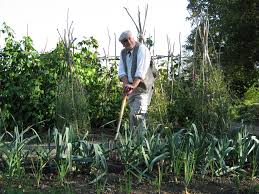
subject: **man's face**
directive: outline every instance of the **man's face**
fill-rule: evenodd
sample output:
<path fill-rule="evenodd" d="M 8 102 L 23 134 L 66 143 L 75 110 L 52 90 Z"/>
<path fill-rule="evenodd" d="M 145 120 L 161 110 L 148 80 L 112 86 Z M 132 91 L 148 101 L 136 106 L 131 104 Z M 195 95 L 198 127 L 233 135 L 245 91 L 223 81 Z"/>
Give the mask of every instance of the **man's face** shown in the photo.
<path fill-rule="evenodd" d="M 134 46 L 134 39 L 131 37 L 126 38 L 128 39 L 123 39 L 121 42 L 124 48 L 125 47 L 127 49 L 132 49 Z"/>

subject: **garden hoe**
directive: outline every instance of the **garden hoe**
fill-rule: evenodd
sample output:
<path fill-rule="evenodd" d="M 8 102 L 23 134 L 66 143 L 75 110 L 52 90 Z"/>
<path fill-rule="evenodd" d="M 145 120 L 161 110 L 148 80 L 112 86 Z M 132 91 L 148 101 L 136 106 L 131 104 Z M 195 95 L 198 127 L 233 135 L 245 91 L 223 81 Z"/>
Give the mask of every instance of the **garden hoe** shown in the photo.
<path fill-rule="evenodd" d="M 122 102 L 120 113 L 119 120 L 117 127 L 116 135 L 114 140 L 117 140 L 119 133 L 121 123 L 124 111 L 126 104 L 127 99 L 127 95 L 124 95 Z"/>

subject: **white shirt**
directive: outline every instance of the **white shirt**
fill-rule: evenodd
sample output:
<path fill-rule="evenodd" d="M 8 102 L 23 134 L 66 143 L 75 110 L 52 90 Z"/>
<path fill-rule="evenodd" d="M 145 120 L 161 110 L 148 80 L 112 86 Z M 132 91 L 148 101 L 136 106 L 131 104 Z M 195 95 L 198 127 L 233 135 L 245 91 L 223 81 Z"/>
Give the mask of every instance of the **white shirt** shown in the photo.
<path fill-rule="evenodd" d="M 137 67 L 136 72 L 134 77 L 139 77 L 143 80 L 144 80 L 147 73 L 148 69 L 150 66 L 150 61 L 151 55 L 150 57 L 150 52 L 146 46 L 144 44 L 140 44 L 137 55 Z M 122 55 L 120 55 L 120 61 L 119 65 L 118 74 L 120 78 L 126 75 L 127 75 L 128 78 L 129 83 L 133 83 L 133 79 L 131 75 L 132 59 L 133 55 L 131 50 L 131 55 L 128 53 L 126 56 L 127 66 L 128 74 L 126 74 L 125 67 L 124 69 L 124 64 L 122 59 Z"/>

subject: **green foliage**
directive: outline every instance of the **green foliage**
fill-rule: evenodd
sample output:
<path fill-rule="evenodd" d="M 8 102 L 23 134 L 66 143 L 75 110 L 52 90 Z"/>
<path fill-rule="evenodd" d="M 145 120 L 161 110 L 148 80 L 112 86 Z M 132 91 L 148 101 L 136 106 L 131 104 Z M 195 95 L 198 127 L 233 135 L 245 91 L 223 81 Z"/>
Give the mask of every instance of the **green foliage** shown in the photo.
<path fill-rule="evenodd" d="M 65 179 L 64 179 L 68 172 L 70 172 L 78 166 L 82 164 L 84 168 L 90 168 L 90 172 L 95 176 L 94 180 L 91 183 L 97 182 L 105 176 L 107 171 L 107 165 L 105 155 L 104 156 L 102 145 L 91 143 L 86 140 L 87 134 L 82 140 L 77 138 L 74 129 L 70 127 L 66 127 L 64 134 L 55 129 L 53 135 L 54 135 L 54 139 L 56 154 L 55 162 L 58 170 L 61 182 L 63 184 Z"/>
<path fill-rule="evenodd" d="M 58 94 L 56 98 L 56 125 L 58 128 L 62 128 L 65 126 L 71 126 L 75 129 L 77 130 L 78 135 L 83 134 L 90 129 L 90 117 L 89 102 L 88 97 L 86 94 L 85 89 L 81 83 L 77 80 L 75 80 L 73 87 L 73 93 L 72 91 L 71 84 L 67 79 L 63 79 L 58 86 L 57 92 Z"/>
<path fill-rule="evenodd" d="M 259 82 L 258 84 L 254 84 L 248 89 L 244 95 L 244 104 L 246 105 L 259 104 Z"/>
<path fill-rule="evenodd" d="M 40 185 L 40 182 L 43 176 L 43 170 L 45 167 L 50 158 L 49 153 L 47 150 L 41 149 L 39 148 L 36 152 L 37 157 L 36 158 L 31 158 L 32 168 L 32 172 L 34 177 L 36 181 L 37 186 L 39 189 Z"/>
<path fill-rule="evenodd" d="M 58 176 L 58 178 L 62 186 L 64 185 L 65 181 L 65 179 L 69 171 L 69 165 L 67 160 L 62 159 L 57 161 L 55 160 L 57 168 Z"/>
<path fill-rule="evenodd" d="M 5 40 L 5 46 L 0 51 L 0 70 L 1 100 L 0 102 L 1 116 L 6 128 L 12 128 L 17 124 L 20 126 L 27 126 L 32 124 L 36 124 L 44 120 L 51 120 L 53 116 L 55 92 L 54 88 L 57 80 L 57 72 L 52 69 L 56 67 L 53 63 L 47 65 L 40 60 L 40 55 L 33 47 L 33 43 L 30 37 L 25 37 L 20 41 L 16 41 L 11 33 L 10 32 Z M 12 122 L 14 117 L 16 123 Z M 54 65 L 49 70 L 50 65 Z"/>
<path fill-rule="evenodd" d="M 218 68 L 212 68 L 205 83 L 199 76 L 193 80 L 183 78 L 179 78 L 174 82 L 174 86 L 172 96 L 172 100 L 168 107 L 168 116 L 170 121 L 174 121 L 175 127 L 186 127 L 192 123 L 194 123 L 198 126 L 200 126 L 205 130 L 212 129 L 218 132 L 226 130 L 228 126 L 229 116 L 229 109 L 231 105 L 231 101 L 229 93 L 223 78 L 222 70 L 221 72 Z M 168 88 L 166 91 L 170 91 Z M 168 97 L 171 94 L 167 94 Z"/>
<path fill-rule="evenodd" d="M 75 135 L 72 128 L 67 128 L 65 132 L 61 133 L 55 130 L 54 136 L 54 140 L 56 144 L 57 157 L 53 160 L 48 159 L 50 151 L 45 146 L 35 155 L 27 150 L 28 143 L 34 139 L 39 137 L 34 130 L 29 135 L 29 128 L 21 132 L 16 129 L 11 142 L 4 143 L 4 135 L 0 135 L 1 160 L 6 164 L 10 164 L 11 168 L 6 168 L 8 174 L 13 178 L 13 176 L 23 175 L 28 172 L 27 168 L 31 169 L 34 177 L 38 187 L 41 179 L 44 175 L 44 169 L 47 161 L 56 164 L 57 178 L 63 186 L 69 171 L 73 177 L 77 173 L 88 172 L 94 176 L 94 180 L 89 183 L 97 183 L 97 190 L 99 191 L 100 181 L 104 180 L 108 172 L 108 167 L 106 161 L 106 153 L 111 154 L 117 154 L 123 167 L 125 178 L 125 188 L 122 188 L 123 192 L 131 192 L 132 176 L 137 177 L 140 182 L 146 183 L 146 180 L 155 183 L 159 192 L 163 183 L 163 177 L 176 176 L 183 179 L 186 191 L 194 175 L 209 174 L 219 176 L 228 176 L 246 177 L 242 175 L 251 174 L 253 178 L 258 175 L 258 150 L 259 140 L 248 132 L 246 128 L 242 128 L 235 134 L 226 134 L 218 137 L 207 132 L 202 132 L 193 124 L 191 128 L 186 129 L 182 129 L 176 132 L 171 131 L 171 129 L 165 128 L 158 130 L 149 129 L 145 136 L 140 140 L 134 137 L 130 131 L 125 130 L 125 134 L 122 134 L 116 148 L 114 149 L 105 149 L 104 144 L 89 143 L 86 138 L 78 139 Z M 31 157 L 32 162 L 30 167 L 26 165 L 27 156 Z M 70 169 L 72 163 L 73 165 L 72 172 Z M 147 179 L 142 182 L 142 178 Z M 173 170 L 174 174 L 170 174 Z M 105 188 L 105 180 L 103 186 Z"/>
<path fill-rule="evenodd" d="M 125 133 L 121 136 L 119 136 L 119 145 L 117 145 L 117 147 L 121 162 L 123 165 L 125 169 L 125 174 L 129 175 L 127 176 L 131 176 L 133 175 L 137 178 L 139 179 L 142 178 L 143 174 L 145 171 L 142 173 L 142 171 L 139 167 L 139 166 L 141 159 L 142 152 L 141 151 L 141 143 L 143 142 L 139 142 L 138 139 L 133 136 L 133 132 L 131 131 L 127 128 L 125 128 Z"/>
<path fill-rule="evenodd" d="M 25 145 L 26 146 L 33 140 L 37 138 L 40 140 L 39 136 L 38 135 L 35 130 L 29 127 L 24 130 L 20 132 L 18 128 L 19 127 L 15 127 L 13 135 L 12 133 L 6 132 L 11 137 L 11 141 L 10 143 L 5 140 L 9 140 L 8 139 L 4 139 L 5 141 L 1 147 L 1 152 L 3 153 L 2 157 L 4 162 L 4 164 L 6 167 L 6 172 L 7 172 L 9 176 L 18 176 L 16 177 L 22 176 L 25 172 L 24 163 L 30 151 L 26 150 L 25 149 Z M 34 135 L 29 136 L 27 135 L 31 130 L 33 134 Z"/>
<path fill-rule="evenodd" d="M 149 125 L 153 127 L 155 127 L 159 124 L 168 125 L 170 124 L 168 116 L 168 106 L 170 102 L 168 95 L 168 90 L 167 86 L 168 82 L 165 71 L 161 69 L 160 71 L 159 69 L 159 77 L 156 79 L 155 84 L 154 91 L 149 109 L 148 115 Z"/>
<path fill-rule="evenodd" d="M 257 84 L 255 84 L 251 86 L 244 95 L 244 97 L 237 105 L 232 108 L 232 115 L 233 119 L 247 123 L 255 123 L 258 121 L 259 115 L 259 90 Z"/>
<path fill-rule="evenodd" d="M 119 110 L 120 102 L 119 86 L 119 81 L 117 77 L 116 67 L 114 65 L 109 69 L 100 64 L 98 58 L 98 54 L 96 50 L 98 46 L 97 41 L 92 37 L 78 43 L 76 48 L 72 56 L 72 60 L 71 69 L 67 70 L 69 76 L 63 76 L 62 80 L 58 87 L 57 108 L 58 121 L 63 120 L 63 122 L 59 122 L 59 126 L 71 124 L 77 129 L 79 128 L 81 132 L 98 127 L 116 118 L 117 114 L 117 110 Z"/>
<path fill-rule="evenodd" d="M 184 146 L 182 142 L 183 136 L 183 129 L 177 132 L 173 133 L 170 131 L 167 132 L 166 139 L 165 139 L 167 143 L 166 145 L 168 152 L 169 150 L 168 158 L 170 162 L 168 167 L 169 172 L 173 172 L 176 182 L 178 182 L 178 178 L 180 177 L 182 169 L 183 163 L 183 156 Z"/>
<path fill-rule="evenodd" d="M 249 133 L 246 127 L 247 126 L 242 126 L 239 130 L 234 140 L 235 144 L 235 151 L 237 155 L 237 161 L 240 168 L 244 168 L 243 167 L 246 161 L 247 163 L 248 157 L 253 150 L 255 150 L 256 144 L 256 140 L 255 142 L 252 138 L 252 134 Z"/>
<path fill-rule="evenodd" d="M 258 39 L 256 27 L 256 0 L 245 1 L 239 0 L 230 1 L 218 0 L 188 0 L 188 4 L 187 8 L 189 11 L 190 15 L 189 19 L 195 23 L 206 15 L 208 18 L 210 26 L 209 42 L 209 46 L 210 54 L 211 58 L 219 64 L 224 69 L 224 73 L 232 91 L 233 91 L 240 97 L 242 97 L 247 88 L 257 81 L 258 77 L 258 71 L 256 71 L 254 64 L 258 59 L 258 55 L 255 48 L 258 48 Z M 194 29 L 189 38 L 187 48 L 192 49 L 194 48 L 195 31 Z"/>
<path fill-rule="evenodd" d="M 187 190 L 188 190 L 187 188 L 190 183 L 192 178 L 194 174 L 196 165 L 195 166 L 196 160 L 195 152 L 189 152 L 189 150 L 185 150 L 187 151 L 183 153 L 184 169 L 184 180 L 185 188 L 185 192 L 188 193 Z"/>
<path fill-rule="evenodd" d="M 20 41 L 16 41 L 11 29 L 6 25 L 1 32 L 6 34 L 4 47 L 0 51 L 0 85 L 1 89 L 0 114 L 1 120 L 0 122 L 1 130 L 4 128 L 9 129 L 16 125 L 23 126 L 34 125 L 37 130 L 38 128 L 45 129 L 55 126 L 61 128 L 70 124 L 79 132 L 83 133 L 93 127 L 98 127 L 116 118 L 120 107 L 120 96 L 119 81 L 117 77 L 117 68 L 115 63 L 111 68 L 107 68 L 100 64 L 97 51 L 98 45 L 97 41 L 93 37 L 83 40 L 73 47 L 73 52 L 70 57 L 70 63 L 66 63 L 67 57 L 67 51 L 62 43 L 58 43 L 56 48 L 53 51 L 39 54 L 33 47 L 33 43 L 30 37 L 25 37 Z"/>

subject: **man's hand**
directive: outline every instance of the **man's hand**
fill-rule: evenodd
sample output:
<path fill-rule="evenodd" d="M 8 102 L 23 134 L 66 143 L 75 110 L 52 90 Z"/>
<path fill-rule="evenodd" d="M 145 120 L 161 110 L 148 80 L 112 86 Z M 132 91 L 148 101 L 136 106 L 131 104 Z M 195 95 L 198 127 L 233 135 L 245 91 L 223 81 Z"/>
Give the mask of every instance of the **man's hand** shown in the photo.
<path fill-rule="evenodd" d="M 141 81 L 141 79 L 138 78 L 134 79 L 134 80 L 132 84 L 125 84 L 124 87 L 124 93 L 125 95 L 129 95 L 133 92 L 136 87 L 137 89 L 137 87 Z"/>
<path fill-rule="evenodd" d="M 124 89 L 123 94 L 127 96 L 131 94 L 133 90 L 133 88 L 131 84 L 126 84 L 124 87 Z"/>

